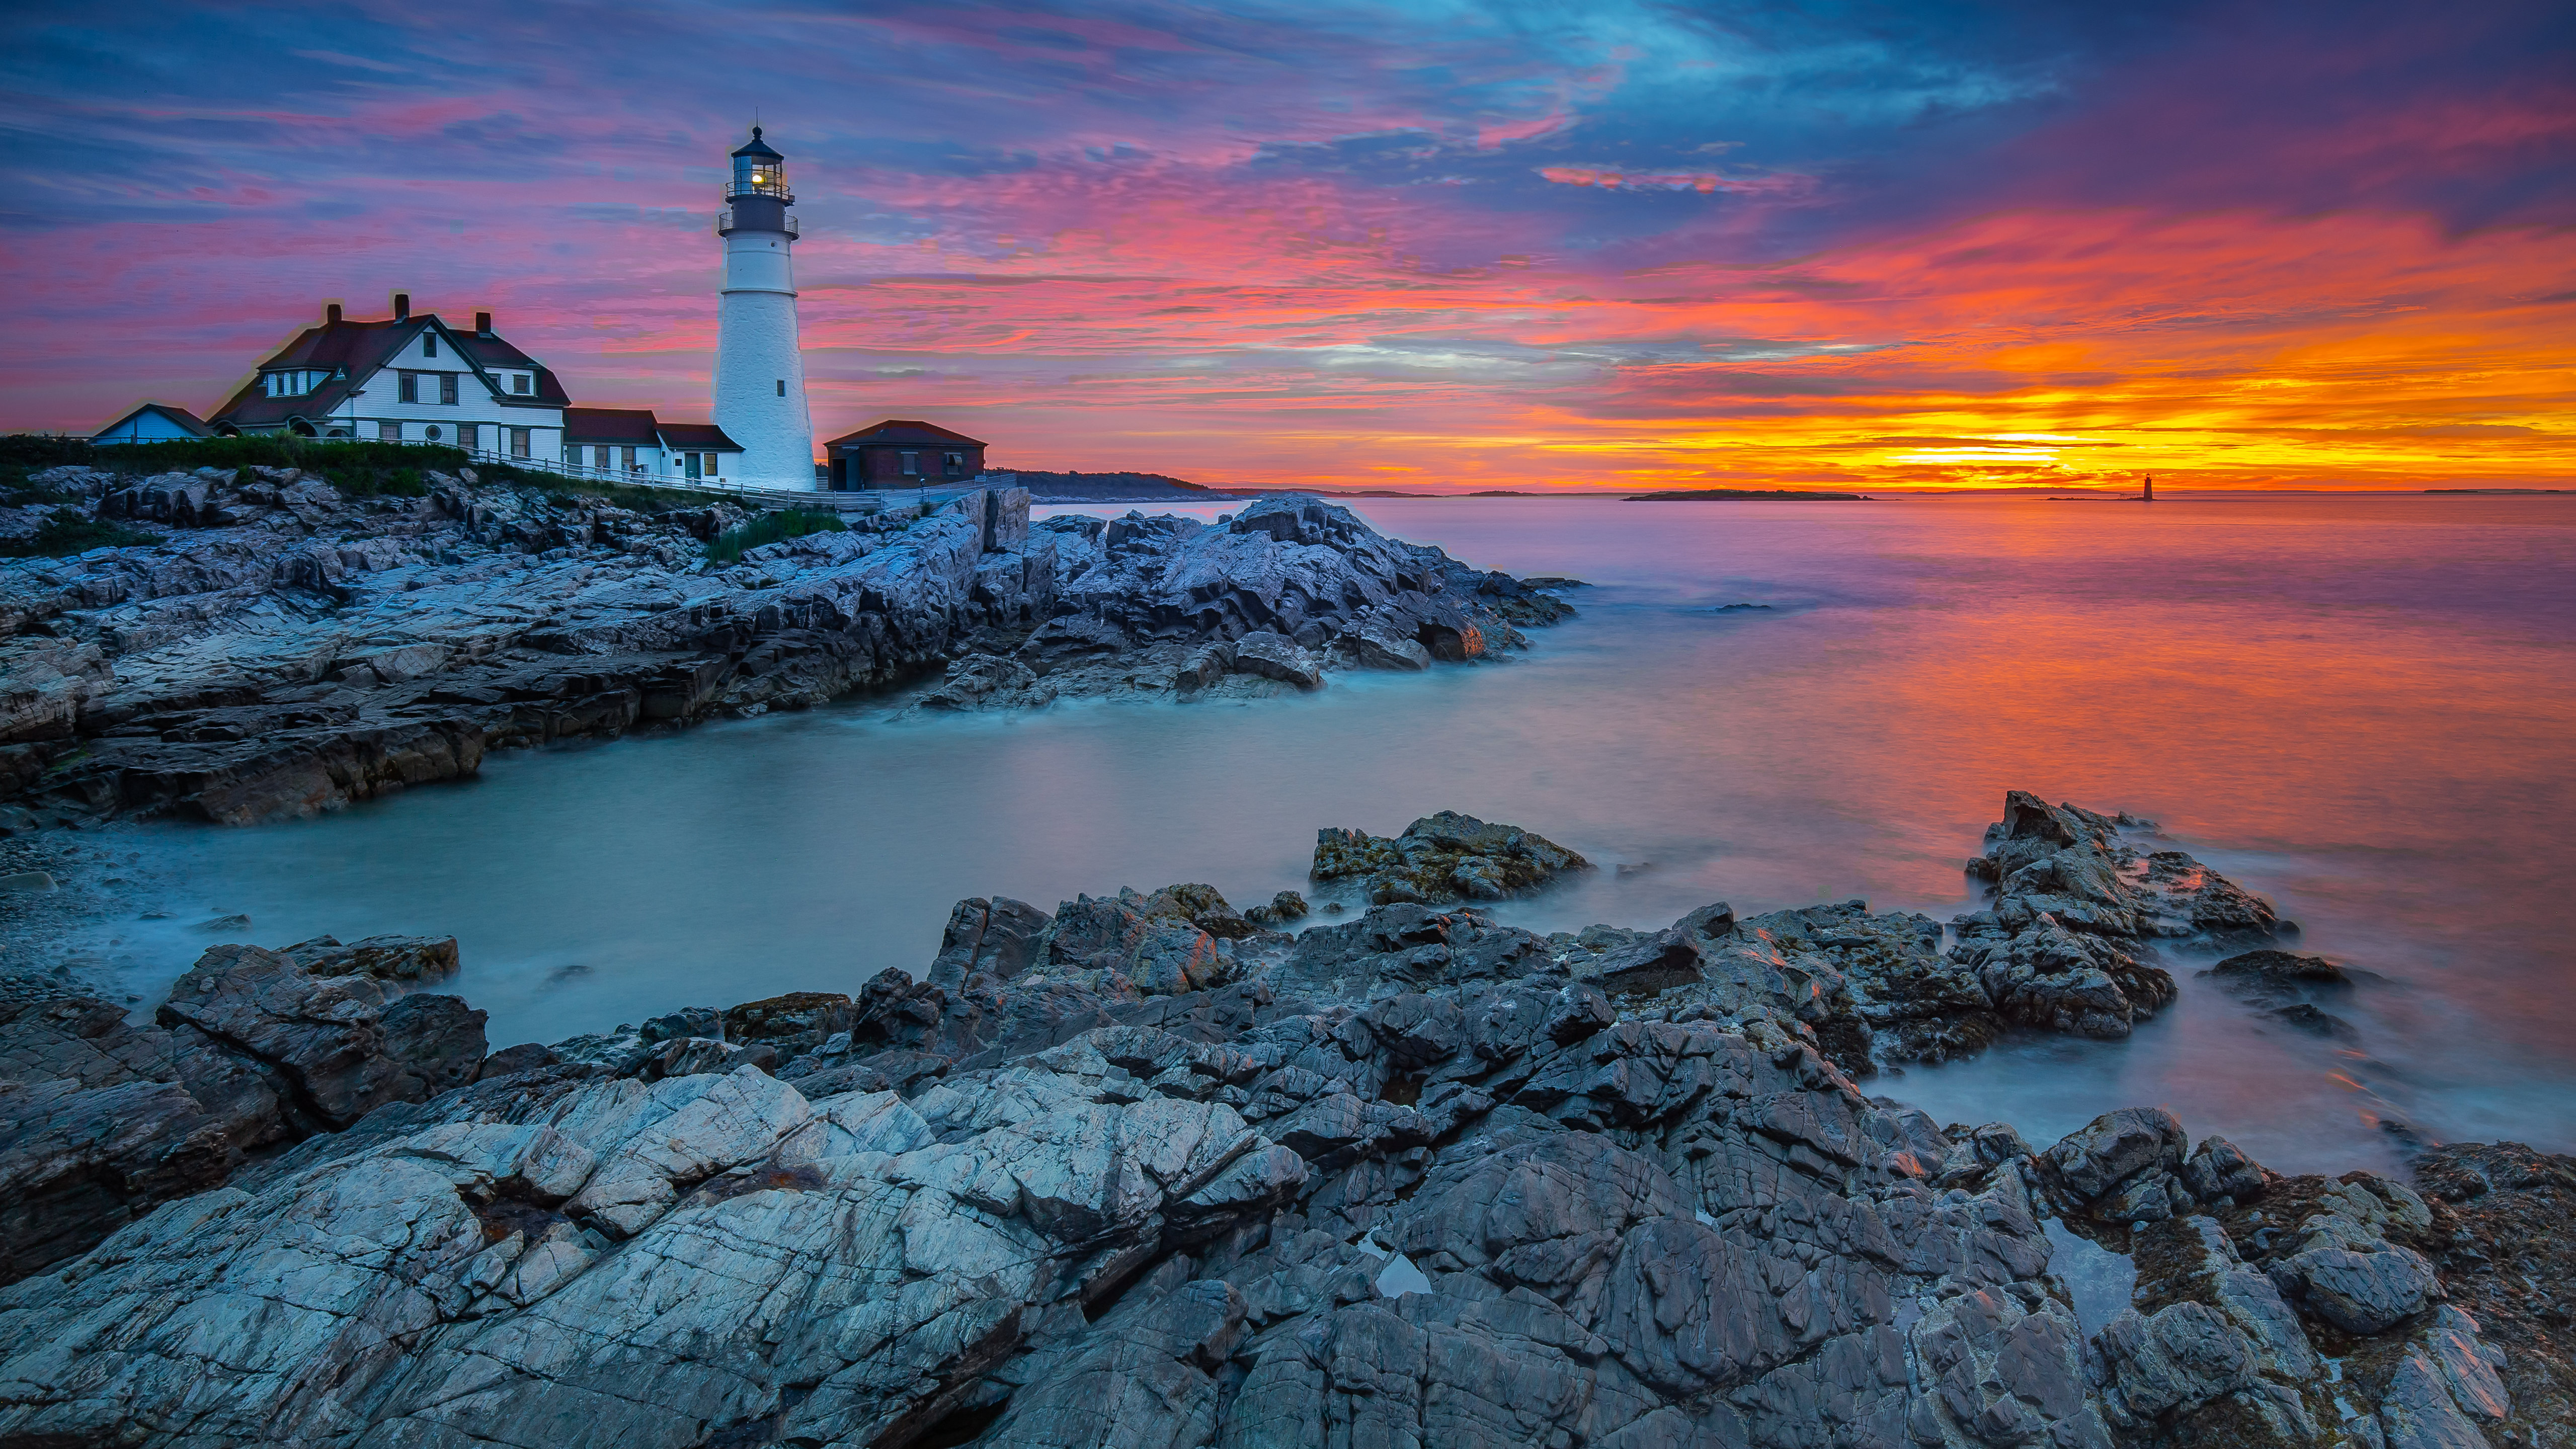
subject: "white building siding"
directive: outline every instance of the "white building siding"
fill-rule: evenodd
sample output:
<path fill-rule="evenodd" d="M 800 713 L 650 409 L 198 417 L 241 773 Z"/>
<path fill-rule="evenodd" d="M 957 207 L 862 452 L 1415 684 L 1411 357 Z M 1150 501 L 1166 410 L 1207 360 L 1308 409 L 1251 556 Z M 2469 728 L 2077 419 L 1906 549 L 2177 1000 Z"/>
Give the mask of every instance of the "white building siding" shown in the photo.
<path fill-rule="evenodd" d="M 629 445 L 584 443 L 567 440 L 564 445 L 563 461 L 585 467 L 606 468 L 612 471 L 631 471 L 658 477 L 666 472 L 664 452 L 658 445 L 632 445 L 633 462 L 628 461 Z"/>
<path fill-rule="evenodd" d="M 736 232 L 726 238 L 726 278 L 719 309 L 719 343 L 714 375 L 712 421 L 744 449 L 738 464 L 740 481 L 752 486 L 801 490 L 816 489 L 811 426 L 802 367 L 789 240 L 780 233 Z"/>
<path fill-rule="evenodd" d="M 353 438 L 370 442 L 384 437 L 387 423 L 399 427 L 399 441 L 461 445 L 461 425 L 474 424 L 480 428 L 472 443 L 483 450 L 508 453 L 509 428 L 530 429 L 530 457 L 544 461 L 559 458 L 562 447 L 561 407 L 504 403 L 481 378 L 470 372 L 457 373 L 457 404 L 442 404 L 436 375 L 426 370 L 388 366 L 363 380 L 330 414 L 333 425 L 347 426 Z M 413 370 L 419 375 L 418 402 L 401 402 L 400 371 Z M 435 440 L 428 436 L 432 427 L 440 432 Z"/>

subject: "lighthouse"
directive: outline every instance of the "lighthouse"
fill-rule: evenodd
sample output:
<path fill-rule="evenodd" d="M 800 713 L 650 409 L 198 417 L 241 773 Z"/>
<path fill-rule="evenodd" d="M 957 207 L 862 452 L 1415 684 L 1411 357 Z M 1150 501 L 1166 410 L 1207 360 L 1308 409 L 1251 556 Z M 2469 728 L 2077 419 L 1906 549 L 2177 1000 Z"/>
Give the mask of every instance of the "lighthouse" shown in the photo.
<path fill-rule="evenodd" d="M 781 153 L 766 144 L 757 125 L 748 144 L 731 153 L 731 173 L 716 230 L 725 245 L 725 271 L 720 299 L 718 351 L 714 374 L 712 416 L 715 425 L 743 447 L 737 475 L 745 486 L 813 491 L 817 486 L 811 427 L 802 374 L 791 250 L 798 233 Z"/>

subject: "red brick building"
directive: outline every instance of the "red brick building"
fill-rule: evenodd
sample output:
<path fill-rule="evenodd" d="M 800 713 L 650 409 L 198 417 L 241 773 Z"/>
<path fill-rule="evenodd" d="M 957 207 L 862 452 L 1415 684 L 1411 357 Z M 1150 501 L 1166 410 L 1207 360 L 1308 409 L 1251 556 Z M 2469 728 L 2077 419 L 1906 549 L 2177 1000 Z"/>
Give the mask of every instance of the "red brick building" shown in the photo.
<path fill-rule="evenodd" d="M 985 472 L 985 442 L 918 420 L 888 420 L 826 443 L 829 489 L 844 491 L 915 487 L 970 480 Z"/>

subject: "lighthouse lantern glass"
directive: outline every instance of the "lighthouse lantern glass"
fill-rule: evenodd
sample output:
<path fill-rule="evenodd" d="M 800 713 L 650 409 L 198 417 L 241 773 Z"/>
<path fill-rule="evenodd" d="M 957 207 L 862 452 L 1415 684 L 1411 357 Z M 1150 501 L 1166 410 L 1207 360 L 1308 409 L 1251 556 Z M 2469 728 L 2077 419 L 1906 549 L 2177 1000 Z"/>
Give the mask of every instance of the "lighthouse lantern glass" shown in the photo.
<path fill-rule="evenodd" d="M 783 197 L 787 194 L 782 162 L 776 158 L 734 157 L 734 180 L 733 195 L 754 195 Z"/>

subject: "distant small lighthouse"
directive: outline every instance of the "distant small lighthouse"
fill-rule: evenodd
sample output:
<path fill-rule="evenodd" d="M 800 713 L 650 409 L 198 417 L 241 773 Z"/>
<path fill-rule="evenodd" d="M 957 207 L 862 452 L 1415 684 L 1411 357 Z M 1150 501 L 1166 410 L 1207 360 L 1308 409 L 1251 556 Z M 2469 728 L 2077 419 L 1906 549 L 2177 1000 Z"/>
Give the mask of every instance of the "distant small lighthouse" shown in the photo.
<path fill-rule="evenodd" d="M 744 448 L 738 476 L 747 486 L 811 491 L 817 487 L 810 418 L 802 373 L 791 249 L 798 234 L 781 154 L 766 144 L 757 125 L 748 144 L 731 153 L 731 175 L 716 230 L 726 246 L 712 406 L 713 423 Z"/>
<path fill-rule="evenodd" d="M 2153 480 L 2152 475 L 2145 475 L 2143 483 L 2142 501 L 2154 501 Z"/>

